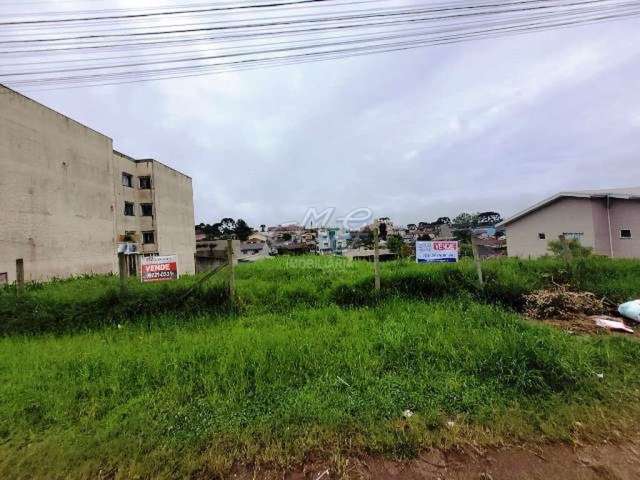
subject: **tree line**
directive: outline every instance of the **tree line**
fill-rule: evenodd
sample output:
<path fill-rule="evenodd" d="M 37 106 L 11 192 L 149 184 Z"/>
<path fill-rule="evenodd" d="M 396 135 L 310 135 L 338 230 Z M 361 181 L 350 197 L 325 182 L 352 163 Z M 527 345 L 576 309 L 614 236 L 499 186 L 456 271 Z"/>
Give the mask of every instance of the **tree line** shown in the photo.
<path fill-rule="evenodd" d="M 235 238 L 242 241 L 246 241 L 250 235 L 254 232 L 253 228 L 249 226 L 245 220 L 241 219 L 236 220 L 227 217 L 216 223 L 211 224 L 201 223 L 195 228 L 206 235 L 207 240 Z"/>

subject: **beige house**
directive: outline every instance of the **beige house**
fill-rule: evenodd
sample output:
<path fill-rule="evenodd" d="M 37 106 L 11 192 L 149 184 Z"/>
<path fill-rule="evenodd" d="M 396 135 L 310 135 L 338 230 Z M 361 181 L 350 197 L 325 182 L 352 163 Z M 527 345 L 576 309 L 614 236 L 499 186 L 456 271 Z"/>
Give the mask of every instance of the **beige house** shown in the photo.
<path fill-rule="evenodd" d="M 547 247 L 550 240 L 557 240 L 561 234 L 570 239 L 578 239 L 583 246 L 591 247 L 598 254 L 619 258 L 640 258 L 640 187 L 619 189 L 575 191 L 559 193 L 505 220 L 499 225 L 506 228 L 507 247 L 508 255 L 518 257 L 537 257 L 548 253 Z"/>
<path fill-rule="evenodd" d="M 179 273 L 194 273 L 195 240 L 192 183 L 191 178 L 152 159 L 137 160 L 113 150 L 112 139 L 7 88 L 0 86 L 0 226 L 0 277 L 14 282 L 16 274 L 16 261 L 23 258 L 26 281 L 37 281 L 82 274 L 118 272 L 117 253 L 126 242 L 128 252 L 137 254 L 128 255 L 131 273 L 136 273 L 138 255 L 177 254 Z"/>

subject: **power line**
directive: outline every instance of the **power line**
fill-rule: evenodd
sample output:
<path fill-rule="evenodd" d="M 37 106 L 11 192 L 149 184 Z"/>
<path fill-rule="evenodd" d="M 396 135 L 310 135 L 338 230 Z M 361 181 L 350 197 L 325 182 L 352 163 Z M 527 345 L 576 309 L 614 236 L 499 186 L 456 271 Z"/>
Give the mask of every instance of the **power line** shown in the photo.
<path fill-rule="evenodd" d="M 3 41 L 0 44 L 71 41 L 103 38 L 113 38 L 162 35 L 198 32 L 268 27 L 323 22 L 327 22 L 369 18 L 386 18 L 398 16 L 417 15 L 461 11 L 468 11 L 463 16 L 478 15 L 489 15 L 495 13 L 506 13 L 557 8 L 559 6 L 568 7 L 601 3 L 608 0 L 587 0 L 556 4 L 539 5 L 535 6 L 530 4 L 539 4 L 540 0 L 525 0 L 498 4 L 494 3 L 475 6 L 464 6 L 417 9 L 411 9 L 395 12 L 386 12 L 362 13 L 315 19 L 290 20 L 274 22 L 255 22 L 250 24 L 204 27 L 179 30 L 164 30 L 152 32 L 94 34 L 81 36 Z M 505 7 L 531 5 L 526 8 L 503 9 Z M 441 19 L 457 18 L 457 15 L 437 17 Z M 502 8 L 502 10 L 496 11 L 487 10 L 491 8 Z M 310 0 L 300 0 L 301 4 Z"/>
<path fill-rule="evenodd" d="M 40 70 L 6 74 L 5 77 L 18 76 L 25 76 L 39 74 L 65 73 L 77 71 L 86 71 L 106 69 L 112 69 L 136 67 L 153 65 L 199 61 L 204 61 L 219 58 L 247 55 L 246 51 L 226 55 L 191 57 L 172 59 L 165 57 L 164 59 L 145 62 L 127 63 L 79 67 L 54 70 Z M 367 42 L 381 40 L 386 40 L 390 38 L 400 38 L 408 36 L 422 35 L 426 35 L 434 33 L 440 33 L 444 30 L 420 30 L 416 31 L 412 30 L 407 33 L 396 35 L 378 37 L 369 35 L 357 40 L 352 40 L 356 42 Z M 277 50 L 293 50 L 297 49 L 291 41 L 278 42 L 286 46 L 282 49 Z M 250 54 L 256 54 L 273 53 L 270 51 L 263 51 L 254 51 Z M 314 47 L 320 47 L 330 45 L 334 45 L 335 43 L 311 45 Z M 470 23 L 466 23 L 454 28 L 454 30 L 466 27 Z M 493 26 L 499 26 L 503 21 L 487 24 Z M 640 10 L 636 9 L 625 13 L 632 13 Z M 579 15 L 584 15 L 585 12 L 575 12 Z M 537 18 L 554 18 L 549 16 Z M 310 48 L 306 46 L 302 48 Z"/>
<path fill-rule="evenodd" d="M 0 22 L 0 26 L 64 23 L 71 23 L 118 19 L 118 20 L 155 17 L 208 12 L 235 11 L 264 8 L 274 8 L 283 6 L 287 6 L 328 2 L 333 0 L 294 0 L 287 2 L 274 2 L 261 4 L 239 5 L 224 7 L 212 7 L 208 8 L 173 11 L 155 12 L 134 14 L 103 16 L 83 17 L 56 19 L 42 19 L 6 22 Z"/>
<path fill-rule="evenodd" d="M 83 42 L 73 41 L 74 47 L 68 47 L 41 49 L 3 50 L 0 54 L 16 54 L 70 52 L 80 50 L 110 49 L 116 47 L 142 47 L 166 44 L 184 44 L 197 42 L 201 40 L 213 40 L 246 39 L 258 36 L 308 33 L 355 28 L 396 26 L 405 24 L 445 20 L 510 13 L 520 13 L 560 7 L 582 6 L 605 2 L 610 0 L 584 0 L 578 2 L 562 3 L 556 4 L 552 7 L 547 5 L 539 7 L 529 6 L 525 8 L 475 11 L 444 16 L 424 16 L 425 10 L 411 10 L 398 12 L 386 12 L 363 15 L 344 16 L 274 22 L 254 23 L 220 27 L 209 27 L 196 30 L 212 31 L 241 30 L 240 34 L 197 37 L 192 36 L 176 37 L 170 37 L 175 32 L 167 31 L 158 33 L 166 34 L 165 39 L 147 41 L 143 39 L 131 43 L 128 38 L 107 42 L 88 39 Z M 295 26 L 300 24 L 333 23 L 343 22 L 348 20 L 356 23 L 333 25 L 322 27 L 314 27 L 299 29 L 263 30 L 255 31 L 251 29 L 261 29 L 274 27 Z M 363 19 L 380 18 L 384 19 L 398 16 L 399 20 L 361 23 Z M 610 8 L 636 5 L 637 1 L 602 6 L 601 8 Z M 510 7 L 514 2 L 503 4 Z M 560 11 L 570 15 L 571 11 Z M 416 18 L 415 15 L 424 15 Z M 134 35 L 131 40 L 138 36 Z"/>
<path fill-rule="evenodd" d="M 638 18 L 640 14 L 640 1 L 585 0 L 579 1 L 530 0 L 525 2 L 475 3 L 462 10 L 459 3 L 440 4 L 439 9 L 446 8 L 445 12 L 435 12 L 431 9 L 406 9 L 402 11 L 337 15 L 333 13 L 317 18 L 298 18 L 290 21 L 240 23 L 233 29 L 216 30 L 216 36 L 176 38 L 170 31 L 160 35 L 159 42 L 126 42 L 130 37 L 100 40 L 98 45 L 87 45 L 88 38 L 68 50 L 93 48 L 99 55 L 93 58 L 81 57 L 54 61 L 47 59 L 56 49 L 39 49 L 31 51 L 33 55 L 45 56 L 45 63 L 54 66 L 48 69 L 12 70 L 35 62 L 1 66 L 13 68 L 0 76 L 10 81 L 11 85 L 24 87 L 59 88 L 127 83 L 202 75 L 330 60 L 465 42 L 567 28 L 599 22 Z M 199 51 L 154 52 L 159 48 L 172 45 L 181 48 L 205 42 Z M 101 53 L 112 49 L 128 51 L 139 49 L 146 53 L 121 56 L 105 56 Z M 28 50 L 6 50 L 2 54 L 26 54 Z M 273 37 L 283 37 L 282 41 L 273 41 Z M 81 63 L 69 67 L 63 63 Z"/>

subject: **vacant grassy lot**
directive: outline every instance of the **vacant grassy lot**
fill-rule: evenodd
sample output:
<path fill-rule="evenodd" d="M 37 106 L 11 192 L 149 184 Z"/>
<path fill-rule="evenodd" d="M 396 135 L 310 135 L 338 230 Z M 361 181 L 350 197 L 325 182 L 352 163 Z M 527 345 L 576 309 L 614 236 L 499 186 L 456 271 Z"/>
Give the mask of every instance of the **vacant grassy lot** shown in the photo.
<path fill-rule="evenodd" d="M 383 265 L 383 295 L 371 295 L 371 264 L 347 264 L 337 259 L 308 257 L 276 260 L 238 268 L 240 306 L 227 306 L 222 278 L 209 283 L 185 304 L 175 304 L 194 280 L 186 278 L 171 285 L 132 286 L 127 298 L 118 297 L 114 278 L 89 278 L 32 287 L 20 301 L 8 290 L 0 296 L 6 335 L 0 339 L 0 478 L 180 477 L 226 473 L 234 462 L 289 465 L 314 456 L 370 453 L 409 458 L 429 445 L 551 439 L 593 438 L 634 429 L 640 419 L 640 345 L 618 336 L 578 337 L 524 320 L 515 312 L 521 294 L 556 280 L 620 300 L 640 293 L 640 262 L 595 260 L 568 266 L 550 259 L 533 262 L 498 262 L 487 264 L 488 289 L 477 290 L 471 265 L 443 266 Z M 64 308 L 89 321 L 90 329 L 81 330 Z M 162 300 L 161 306 L 148 307 L 144 301 Z M 19 311 L 20 306 L 31 308 L 28 315 Z M 405 409 L 414 414 L 404 419 Z"/>
<path fill-rule="evenodd" d="M 226 290 L 226 271 L 221 272 L 205 284 L 197 286 L 186 299 L 185 294 L 196 284 L 197 278 L 186 276 L 175 282 L 164 284 L 142 284 L 134 278 L 130 281 L 128 294 L 120 295 L 116 277 L 89 277 L 28 286 L 26 295 L 19 298 L 11 288 L 0 290 L 0 334 L 35 333 L 76 331 L 134 322 L 151 325 L 157 323 L 160 315 L 170 313 L 179 321 L 203 314 L 222 316 L 232 313 L 244 314 L 286 312 L 298 307 L 320 307 L 334 305 L 345 307 L 372 306 L 393 298 L 429 300 L 454 296 L 461 296 L 518 310 L 522 307 L 523 295 L 539 288 L 552 287 L 557 283 L 567 284 L 578 290 L 587 290 L 618 303 L 640 297 L 640 261 L 592 258 L 567 264 L 560 260 L 549 258 L 532 261 L 510 259 L 484 262 L 485 289 L 479 290 L 473 262 L 424 266 L 408 262 L 391 262 L 382 264 L 382 293 L 374 295 L 372 265 L 365 262 L 349 262 L 343 258 L 307 256 L 303 257 L 281 257 L 250 265 L 243 265 L 237 269 L 238 305 L 229 305 Z"/>

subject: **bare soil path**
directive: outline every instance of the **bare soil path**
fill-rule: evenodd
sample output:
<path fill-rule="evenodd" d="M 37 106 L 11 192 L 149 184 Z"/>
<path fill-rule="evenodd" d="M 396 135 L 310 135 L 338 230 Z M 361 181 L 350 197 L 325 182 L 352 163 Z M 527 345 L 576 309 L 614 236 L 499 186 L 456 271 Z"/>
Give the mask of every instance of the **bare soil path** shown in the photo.
<path fill-rule="evenodd" d="M 230 478 L 243 479 L 324 480 L 337 479 L 398 480 L 553 480 L 640 480 L 640 437 L 620 443 L 604 442 L 596 445 L 576 446 L 561 444 L 484 449 L 471 448 L 449 451 L 432 450 L 415 459 L 404 461 L 397 461 L 381 458 L 350 458 L 328 463 L 309 464 L 290 472 L 259 471 L 259 470 L 236 472 Z"/>

